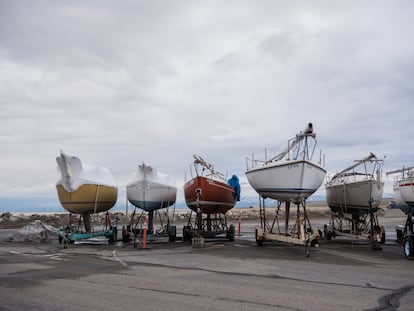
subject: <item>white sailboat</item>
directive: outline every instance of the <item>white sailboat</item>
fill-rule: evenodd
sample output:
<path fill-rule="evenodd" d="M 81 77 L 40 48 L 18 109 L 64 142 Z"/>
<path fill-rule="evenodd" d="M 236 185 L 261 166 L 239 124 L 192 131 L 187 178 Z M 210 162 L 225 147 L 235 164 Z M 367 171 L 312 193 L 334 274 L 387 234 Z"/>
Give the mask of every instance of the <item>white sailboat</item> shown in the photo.
<path fill-rule="evenodd" d="M 414 167 L 404 168 L 388 172 L 385 174 L 387 175 L 399 173 L 394 182 L 394 198 L 397 208 L 401 209 L 407 216 L 407 218 L 404 226 L 397 226 L 397 239 L 403 246 L 404 253 L 407 259 L 411 259 L 414 258 L 414 218 L 413 214 L 414 200 Z"/>
<path fill-rule="evenodd" d="M 127 184 L 127 200 L 136 207 L 148 213 L 148 229 L 151 234 L 153 231 L 154 212 L 161 209 L 167 208 L 175 204 L 176 200 L 177 188 L 167 175 L 158 172 L 158 170 L 152 166 L 144 162 L 138 166 L 135 180 Z M 131 217 L 135 218 L 135 210 Z M 169 228 L 169 220 L 167 225 Z"/>
<path fill-rule="evenodd" d="M 329 224 L 324 225 L 324 236 L 328 240 L 335 236 L 339 235 L 348 236 L 352 238 L 357 237 L 367 239 L 371 242 L 372 249 L 382 249 L 381 244 L 385 244 L 385 228 L 379 224 L 377 211 L 383 195 L 384 184 L 381 178 L 381 168 L 383 160 L 378 160 L 372 152 L 369 155 L 361 160 L 355 160 L 356 163 L 348 167 L 336 174 L 325 184 L 326 198 L 327 203 L 332 212 Z"/>
<path fill-rule="evenodd" d="M 331 180 L 325 184 L 326 198 L 327 203 L 333 212 L 342 214 L 347 213 L 359 216 L 367 213 L 378 208 L 381 199 L 383 195 L 384 184 L 381 179 L 381 175 L 380 164 L 382 160 L 378 160 L 374 154 L 370 153 L 367 157 L 361 160 L 357 160 L 355 164 L 334 175 Z M 369 163 L 373 164 L 372 171 L 368 171 L 369 167 Z"/>
<path fill-rule="evenodd" d="M 410 167 L 406 168 L 402 167 L 404 168 L 396 170 L 385 173 L 387 176 L 393 174 L 399 174 L 394 181 L 393 189 L 394 193 L 394 199 L 397 208 L 401 209 L 404 213 L 408 213 L 410 208 L 410 207 L 414 207 L 414 167 Z"/>
<path fill-rule="evenodd" d="M 159 209 L 165 208 L 174 204 L 176 200 L 177 189 L 173 182 L 165 175 L 158 172 L 157 169 L 142 161 L 142 164 L 138 166 L 138 170 L 136 175 L 136 179 L 127 185 L 127 199 L 135 206 L 147 212 L 153 211 Z"/>
<path fill-rule="evenodd" d="M 246 175 L 249 183 L 259 194 L 263 199 L 263 206 L 260 201 L 260 209 L 261 227 L 256 229 L 256 243 L 260 245 L 269 240 L 273 240 L 291 243 L 305 246 L 309 256 L 309 246 L 317 243 L 319 233 L 316 228 L 312 228 L 306 213 L 306 199 L 319 189 L 325 177 L 326 171 L 322 165 L 321 156 L 318 163 L 313 160 L 317 144 L 316 139 L 316 135 L 313 131 L 313 126 L 310 122 L 305 130 L 289 140 L 287 148 L 277 155 L 268 160 L 258 161 L 253 159 L 249 160 Z M 265 198 L 269 198 L 278 200 L 278 205 L 273 222 L 267 222 L 264 204 Z M 278 211 L 283 201 L 285 204 L 285 225 L 282 231 L 279 226 Z M 297 206 L 296 219 L 295 224 L 289 230 L 290 204 L 293 203 Z"/>
<path fill-rule="evenodd" d="M 312 123 L 309 123 L 305 131 L 298 134 L 293 138 L 289 140 L 287 148 L 277 155 L 268 160 L 262 161 L 251 159 L 247 169 L 246 174 L 249 183 L 262 197 L 275 199 L 282 202 L 292 202 L 296 204 L 302 203 L 320 187 L 326 175 L 326 171 L 322 166 L 320 158 L 319 163 L 313 161 L 316 145 L 316 135 L 313 131 Z"/>

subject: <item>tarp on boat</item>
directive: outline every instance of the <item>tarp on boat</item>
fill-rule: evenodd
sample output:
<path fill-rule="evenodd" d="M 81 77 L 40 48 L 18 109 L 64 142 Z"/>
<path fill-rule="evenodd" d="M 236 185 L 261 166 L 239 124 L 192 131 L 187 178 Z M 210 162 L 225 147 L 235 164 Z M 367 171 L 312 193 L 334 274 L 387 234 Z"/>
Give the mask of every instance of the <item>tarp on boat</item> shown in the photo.
<path fill-rule="evenodd" d="M 235 189 L 236 193 L 236 197 L 237 201 L 240 201 L 240 192 L 241 192 L 239 179 L 236 175 L 232 175 L 232 177 L 227 181 L 228 185 L 229 185 Z"/>

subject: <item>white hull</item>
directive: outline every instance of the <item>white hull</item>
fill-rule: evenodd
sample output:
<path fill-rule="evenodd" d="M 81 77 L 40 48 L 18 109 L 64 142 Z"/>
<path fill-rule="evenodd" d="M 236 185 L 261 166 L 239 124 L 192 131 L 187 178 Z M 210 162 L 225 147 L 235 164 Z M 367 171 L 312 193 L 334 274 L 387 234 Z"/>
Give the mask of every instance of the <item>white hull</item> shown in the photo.
<path fill-rule="evenodd" d="M 172 186 L 144 180 L 131 183 L 127 185 L 127 198 L 133 205 L 142 209 L 148 211 L 165 208 L 174 204 L 176 200 L 177 187 Z"/>
<path fill-rule="evenodd" d="M 148 212 L 168 207 L 175 203 L 176 199 L 177 188 L 172 183 L 166 175 L 160 173 L 153 167 L 143 162 L 138 168 L 136 180 L 127 185 L 127 199 L 135 206 Z"/>
<path fill-rule="evenodd" d="M 332 211 L 341 211 L 347 213 L 352 213 L 355 209 L 360 210 L 358 209 L 369 211 L 371 201 L 371 208 L 375 209 L 378 207 L 383 194 L 384 183 L 376 180 L 374 178 L 362 175 L 350 175 L 352 176 L 340 177 L 332 180 L 325 185 L 326 193 L 326 201 Z"/>
<path fill-rule="evenodd" d="M 246 174 L 249 183 L 262 197 L 275 199 L 281 201 L 288 202 L 301 203 L 318 190 L 324 179 L 326 174 L 326 170 L 318 164 L 305 160 L 298 160 L 294 161 L 278 162 L 270 163 L 261 167 L 248 170 Z"/>
<path fill-rule="evenodd" d="M 411 211 L 411 207 L 414 207 L 414 167 L 410 167 L 406 168 L 404 167 L 400 169 L 388 172 L 387 171 L 387 176 L 391 174 L 397 174 L 397 173 L 401 174 L 394 179 L 394 188 L 393 186 L 394 194 L 394 200 L 397 208 L 398 208 L 402 211 L 407 214 Z"/>
<path fill-rule="evenodd" d="M 407 177 L 409 178 L 404 178 L 397 181 L 397 183 L 401 197 L 405 203 L 412 207 L 414 207 L 414 177 Z"/>
<path fill-rule="evenodd" d="M 395 205 L 395 207 L 401 210 L 402 212 L 407 213 L 409 212 L 410 208 L 404 200 L 401 195 L 398 183 L 395 183 L 393 189 Z"/>

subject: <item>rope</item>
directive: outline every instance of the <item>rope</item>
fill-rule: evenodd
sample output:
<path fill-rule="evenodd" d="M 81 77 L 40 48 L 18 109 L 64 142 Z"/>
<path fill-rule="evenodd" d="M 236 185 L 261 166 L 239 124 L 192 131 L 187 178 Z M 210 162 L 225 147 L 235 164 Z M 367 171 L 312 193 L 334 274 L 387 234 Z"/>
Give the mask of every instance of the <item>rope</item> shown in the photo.
<path fill-rule="evenodd" d="M 98 196 L 99 192 L 100 185 L 98 183 L 97 188 L 96 196 L 95 200 L 94 213 L 96 213 L 97 205 Z"/>

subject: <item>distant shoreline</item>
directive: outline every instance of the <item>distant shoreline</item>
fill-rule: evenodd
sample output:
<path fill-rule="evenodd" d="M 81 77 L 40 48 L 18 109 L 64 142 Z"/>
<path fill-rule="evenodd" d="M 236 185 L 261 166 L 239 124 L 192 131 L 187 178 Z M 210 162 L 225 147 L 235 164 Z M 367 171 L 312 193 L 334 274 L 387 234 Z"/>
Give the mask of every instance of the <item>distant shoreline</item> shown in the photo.
<path fill-rule="evenodd" d="M 67 225 L 70 213 L 63 209 L 55 212 L 42 211 L 14 212 L 4 212 L 0 213 L 0 229 L 20 228 L 36 220 L 39 220 L 55 227 Z M 229 221 L 242 220 L 256 220 L 260 219 L 260 206 L 251 206 L 249 207 L 236 207 L 230 210 L 226 213 L 226 217 Z M 329 218 L 331 215 L 331 210 L 325 201 L 309 201 L 306 205 L 306 209 L 308 217 Z M 195 213 L 192 213 L 189 208 L 170 208 L 169 213 L 171 223 L 180 222 L 186 222 L 191 214 L 194 218 Z M 129 207 L 127 215 L 126 210 L 112 209 L 109 211 L 113 219 L 115 214 L 121 224 L 126 224 L 130 222 L 130 217 L 134 209 Z M 387 205 L 390 199 L 383 199 L 380 204 L 380 210 L 379 215 L 383 215 L 388 210 Z M 266 206 L 266 216 L 274 218 L 276 211 L 276 205 Z M 105 213 L 99 214 L 93 214 L 92 217 L 96 223 L 105 223 Z M 285 209 L 283 203 L 278 213 L 279 217 L 284 217 Z M 290 218 L 296 217 L 296 208 L 292 206 L 290 212 Z M 139 208 L 139 213 L 143 212 Z"/>

